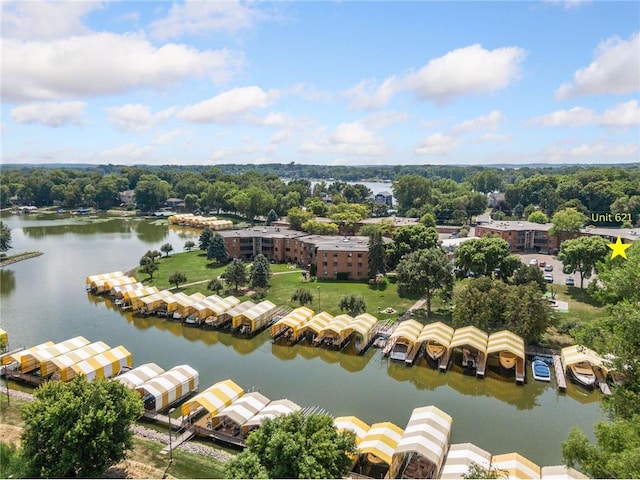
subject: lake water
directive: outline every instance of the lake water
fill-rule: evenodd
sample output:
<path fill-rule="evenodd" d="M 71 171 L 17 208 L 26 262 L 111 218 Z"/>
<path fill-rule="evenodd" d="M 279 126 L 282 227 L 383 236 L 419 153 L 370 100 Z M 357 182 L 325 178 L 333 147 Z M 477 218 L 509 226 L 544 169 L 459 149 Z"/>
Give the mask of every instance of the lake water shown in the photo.
<path fill-rule="evenodd" d="M 30 346 L 50 340 L 59 342 L 80 334 L 91 341 L 102 340 L 113 347 L 122 344 L 133 354 L 134 366 L 153 361 L 166 369 L 179 364 L 188 364 L 199 370 L 201 390 L 222 379 L 230 378 L 246 389 L 255 387 L 272 400 L 288 398 L 302 406 L 318 405 L 334 415 L 355 415 L 368 423 L 391 421 L 404 429 L 413 408 L 434 404 L 454 417 L 452 443 L 472 442 L 494 454 L 516 451 L 542 466 L 561 463 L 560 445 L 573 426 L 579 426 L 592 437 L 593 423 L 605 419 L 599 408 L 599 392 L 588 393 L 570 384 L 567 394 L 558 394 L 552 385 L 529 381 L 524 387 L 495 378 L 480 380 L 453 371 L 443 374 L 420 365 L 409 368 L 383 359 L 379 350 L 373 348 L 361 357 L 303 346 L 288 347 L 273 345 L 266 331 L 251 340 L 237 339 L 227 334 L 190 328 L 153 317 L 142 318 L 113 309 L 109 301 L 85 293 L 85 276 L 133 268 L 146 251 L 168 242 L 179 252 L 187 239 L 197 239 L 193 233 L 178 234 L 160 221 L 122 218 L 59 218 L 55 215 L 39 217 L 25 215 L 2 218 L 12 230 L 13 252 L 32 250 L 44 252 L 42 256 L 0 269 L 0 316 L 2 328 L 8 331 L 11 347 Z"/>

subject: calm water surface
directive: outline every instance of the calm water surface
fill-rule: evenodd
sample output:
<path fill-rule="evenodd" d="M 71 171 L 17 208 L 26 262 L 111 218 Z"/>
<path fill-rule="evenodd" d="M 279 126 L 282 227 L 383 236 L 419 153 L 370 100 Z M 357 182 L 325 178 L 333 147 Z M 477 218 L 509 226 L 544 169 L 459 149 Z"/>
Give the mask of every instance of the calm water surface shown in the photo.
<path fill-rule="evenodd" d="M 523 387 L 495 378 L 480 380 L 453 371 L 443 374 L 421 365 L 410 368 L 383 360 L 378 349 L 371 349 L 362 357 L 302 346 L 288 347 L 272 345 L 266 331 L 251 340 L 236 339 L 227 334 L 184 327 L 161 319 L 136 317 L 113 308 L 108 300 L 88 295 L 84 289 L 85 276 L 132 268 L 146 251 L 168 242 L 179 252 L 187 239 L 197 239 L 192 233 L 178 234 L 159 221 L 116 218 L 61 218 L 54 216 L 8 216 L 3 219 L 12 230 L 13 251 L 36 250 L 44 252 L 42 256 L 15 264 L 0 270 L 0 315 L 2 328 L 8 331 L 11 347 L 30 346 L 49 340 L 59 342 L 80 334 L 91 341 L 102 340 L 113 347 L 122 344 L 133 354 L 134 366 L 153 361 L 166 369 L 185 362 L 200 371 L 201 390 L 222 379 L 230 378 L 246 389 L 254 386 L 271 399 L 288 398 L 303 406 L 318 405 L 335 415 L 356 415 L 368 423 L 391 421 L 404 429 L 413 407 L 436 405 L 454 418 L 452 442 L 472 442 L 495 454 L 517 451 L 541 465 L 553 465 L 561 462 L 560 444 L 573 426 L 579 426 L 592 437 L 592 423 L 605 419 L 599 409 L 599 394 L 586 392 L 570 384 L 567 394 L 558 395 L 553 386 L 531 381 Z"/>

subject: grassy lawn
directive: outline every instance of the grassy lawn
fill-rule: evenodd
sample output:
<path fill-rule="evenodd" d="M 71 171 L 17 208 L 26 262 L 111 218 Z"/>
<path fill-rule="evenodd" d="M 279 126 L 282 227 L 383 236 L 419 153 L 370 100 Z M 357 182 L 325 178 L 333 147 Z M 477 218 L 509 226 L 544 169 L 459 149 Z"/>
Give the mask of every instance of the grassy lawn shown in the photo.
<path fill-rule="evenodd" d="M 226 267 L 221 265 L 216 262 L 207 260 L 205 253 L 199 250 L 193 250 L 190 252 L 184 252 L 161 257 L 155 260 L 159 268 L 155 273 L 152 280 L 145 274 L 138 272 L 137 268 L 133 275 L 145 285 L 154 285 L 161 289 L 173 288 L 175 286 L 168 283 L 168 277 L 175 272 L 180 272 L 186 275 L 187 283 L 209 280 L 216 277 L 222 273 Z M 195 291 L 206 291 L 206 283 L 200 288 Z"/>

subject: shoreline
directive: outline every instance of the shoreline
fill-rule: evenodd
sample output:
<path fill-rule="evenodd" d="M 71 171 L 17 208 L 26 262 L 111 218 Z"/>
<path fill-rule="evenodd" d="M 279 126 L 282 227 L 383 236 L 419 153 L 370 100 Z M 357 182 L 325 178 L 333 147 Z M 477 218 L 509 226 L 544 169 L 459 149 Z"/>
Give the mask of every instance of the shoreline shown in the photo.
<path fill-rule="evenodd" d="M 0 268 L 25 260 L 43 255 L 43 252 L 27 252 L 25 253 L 16 255 L 0 262 Z"/>

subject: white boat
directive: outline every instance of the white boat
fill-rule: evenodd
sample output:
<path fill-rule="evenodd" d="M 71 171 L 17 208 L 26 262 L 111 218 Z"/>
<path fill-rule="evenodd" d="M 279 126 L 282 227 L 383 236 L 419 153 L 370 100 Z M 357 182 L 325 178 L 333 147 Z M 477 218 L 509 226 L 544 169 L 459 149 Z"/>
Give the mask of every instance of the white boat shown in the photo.
<path fill-rule="evenodd" d="M 390 355 L 390 359 L 393 360 L 403 362 L 406 360 L 408 353 L 408 345 L 400 342 L 396 342 L 391 351 Z"/>
<path fill-rule="evenodd" d="M 544 362 L 540 360 L 534 360 L 532 363 L 532 371 L 534 379 L 538 381 L 544 381 L 549 382 L 551 377 L 550 372 L 549 366 Z"/>
<path fill-rule="evenodd" d="M 589 362 L 584 361 L 579 363 L 573 364 L 569 366 L 569 371 L 574 380 L 578 383 L 589 389 L 593 389 L 596 381 L 596 377 L 592 367 Z"/>
<path fill-rule="evenodd" d="M 499 354 L 499 360 L 502 367 L 508 370 L 514 368 L 517 362 L 517 357 L 513 353 L 506 351 L 501 351 Z"/>
<path fill-rule="evenodd" d="M 439 360 L 442 357 L 446 350 L 446 347 L 437 342 L 430 340 L 428 340 L 425 348 L 426 352 L 431 359 L 435 361 Z"/>

